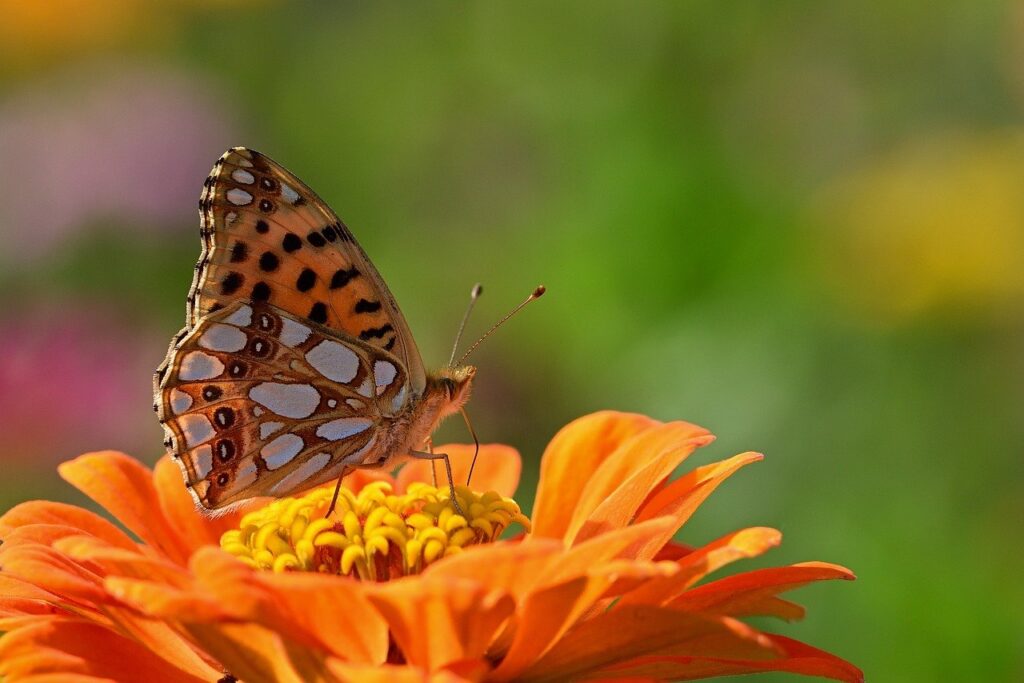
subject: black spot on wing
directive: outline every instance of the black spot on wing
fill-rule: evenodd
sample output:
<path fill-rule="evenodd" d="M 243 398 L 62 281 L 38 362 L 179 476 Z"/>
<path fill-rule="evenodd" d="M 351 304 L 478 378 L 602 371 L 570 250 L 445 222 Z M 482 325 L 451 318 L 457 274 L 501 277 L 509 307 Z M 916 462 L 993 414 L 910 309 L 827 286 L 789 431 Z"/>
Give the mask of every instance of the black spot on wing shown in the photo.
<path fill-rule="evenodd" d="M 354 309 L 356 313 L 370 313 L 378 311 L 381 309 L 381 303 L 378 301 L 372 301 L 365 299 L 360 299 L 355 305 Z"/>
<path fill-rule="evenodd" d="M 248 255 L 248 246 L 245 242 L 237 241 L 231 247 L 230 261 L 234 263 L 244 262 Z"/>
<path fill-rule="evenodd" d="M 348 269 L 339 269 L 333 276 L 330 285 L 330 289 L 337 289 L 345 286 L 354 278 L 361 274 L 359 272 L 355 267 Z"/>
<path fill-rule="evenodd" d="M 299 291 L 304 292 L 309 291 L 315 285 L 316 279 L 316 273 L 312 270 L 306 267 L 300 274 L 296 282 L 296 286 Z"/>
<path fill-rule="evenodd" d="M 288 232 L 282 240 L 282 246 L 285 251 L 289 253 L 293 252 L 301 248 L 302 244 L 300 238 L 293 233 Z"/>
<path fill-rule="evenodd" d="M 393 327 L 389 324 L 386 324 L 378 328 L 369 328 L 360 332 L 359 337 L 362 341 L 367 341 L 373 338 L 383 338 L 388 332 L 393 331 Z"/>
<path fill-rule="evenodd" d="M 322 324 L 326 323 L 327 317 L 327 312 L 326 305 L 321 302 L 317 302 L 312 307 L 308 316 L 309 319 L 317 323 Z"/>
<path fill-rule="evenodd" d="M 307 239 L 311 245 L 317 247 L 321 247 L 325 246 L 326 242 L 325 237 L 318 232 L 314 231 L 308 234 Z"/>
<path fill-rule="evenodd" d="M 260 281 L 253 288 L 251 295 L 252 301 L 265 301 L 269 300 L 271 294 L 269 286 L 264 282 Z"/>
<path fill-rule="evenodd" d="M 260 269 L 266 272 L 273 272 L 279 267 L 279 260 L 277 255 L 272 252 L 268 251 L 262 254 L 259 260 L 259 265 Z"/>
<path fill-rule="evenodd" d="M 242 284 L 244 279 L 240 273 L 236 272 L 230 272 L 223 280 L 221 283 L 220 292 L 224 295 L 230 295 L 237 291 Z"/>

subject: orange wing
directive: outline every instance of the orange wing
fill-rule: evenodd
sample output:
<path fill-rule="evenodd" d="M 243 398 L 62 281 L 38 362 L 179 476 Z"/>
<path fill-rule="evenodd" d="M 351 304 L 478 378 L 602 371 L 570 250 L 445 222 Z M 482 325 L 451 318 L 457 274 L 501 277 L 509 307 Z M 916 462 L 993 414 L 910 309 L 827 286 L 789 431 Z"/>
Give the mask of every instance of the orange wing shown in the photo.
<path fill-rule="evenodd" d="M 200 202 L 203 249 L 188 298 L 187 330 L 194 329 L 203 317 L 236 301 L 266 302 L 298 318 L 304 318 L 382 349 L 397 357 L 409 372 L 409 386 L 414 396 L 422 393 L 426 380 L 421 357 L 401 311 L 376 269 L 341 220 L 307 185 L 267 156 L 239 146 L 223 154 L 206 181 Z"/>

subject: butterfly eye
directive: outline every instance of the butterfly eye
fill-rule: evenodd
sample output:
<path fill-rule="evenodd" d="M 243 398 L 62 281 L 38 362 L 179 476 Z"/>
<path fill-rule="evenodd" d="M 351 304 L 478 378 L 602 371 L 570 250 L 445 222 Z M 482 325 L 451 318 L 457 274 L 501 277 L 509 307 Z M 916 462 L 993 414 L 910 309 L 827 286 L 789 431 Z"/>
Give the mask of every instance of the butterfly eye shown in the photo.
<path fill-rule="evenodd" d="M 449 396 L 449 397 L 454 396 L 456 389 L 455 383 L 452 379 L 444 376 L 441 380 L 442 385 L 444 386 Z"/>

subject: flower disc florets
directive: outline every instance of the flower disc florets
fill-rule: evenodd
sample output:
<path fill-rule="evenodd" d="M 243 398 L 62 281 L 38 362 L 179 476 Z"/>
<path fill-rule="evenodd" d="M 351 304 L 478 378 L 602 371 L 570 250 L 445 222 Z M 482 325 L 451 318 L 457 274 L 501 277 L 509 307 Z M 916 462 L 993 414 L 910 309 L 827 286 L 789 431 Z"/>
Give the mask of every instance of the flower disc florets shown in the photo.
<path fill-rule="evenodd" d="M 423 483 L 412 483 L 404 494 L 394 494 L 390 482 L 367 483 L 357 494 L 342 486 L 335 510 L 328 519 L 324 516 L 333 494 L 333 486 L 317 489 L 301 497 L 280 499 L 242 517 L 240 528 L 227 531 L 221 538 L 221 547 L 251 566 L 278 571 L 298 570 L 348 575 L 371 581 L 381 581 L 418 573 L 437 559 L 460 552 L 468 546 L 492 542 L 512 523 L 518 523 L 529 531 L 529 521 L 521 512 L 517 503 L 492 491 L 480 494 L 462 486 L 456 487 L 459 505 L 468 517 L 458 514 L 450 503 L 448 487 L 439 488 Z"/>

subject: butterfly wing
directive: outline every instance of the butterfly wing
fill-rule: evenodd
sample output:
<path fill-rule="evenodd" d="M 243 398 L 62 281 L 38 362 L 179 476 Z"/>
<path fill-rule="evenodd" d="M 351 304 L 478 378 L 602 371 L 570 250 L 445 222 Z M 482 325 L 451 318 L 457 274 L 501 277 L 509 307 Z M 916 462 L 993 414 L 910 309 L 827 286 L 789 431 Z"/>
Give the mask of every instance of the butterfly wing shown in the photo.
<path fill-rule="evenodd" d="M 206 181 L 200 203 L 203 250 L 188 299 L 187 327 L 192 330 L 205 316 L 238 300 L 268 303 L 298 318 L 305 318 L 382 349 L 397 357 L 408 371 L 410 391 L 419 396 L 427 381 L 421 357 L 403 316 L 382 278 L 341 220 L 308 186 L 274 161 L 253 150 L 237 147 L 223 154 Z"/>
<path fill-rule="evenodd" d="M 284 495 L 336 479 L 345 466 L 371 466 L 388 461 L 391 449 L 387 441 L 392 417 L 401 412 L 408 399 L 408 373 L 398 358 L 375 345 L 344 335 L 265 303 L 235 302 L 200 319 L 174 346 L 157 388 L 157 412 L 165 430 L 166 446 L 182 467 L 187 486 L 199 504 L 210 510 L 261 495 Z"/>

